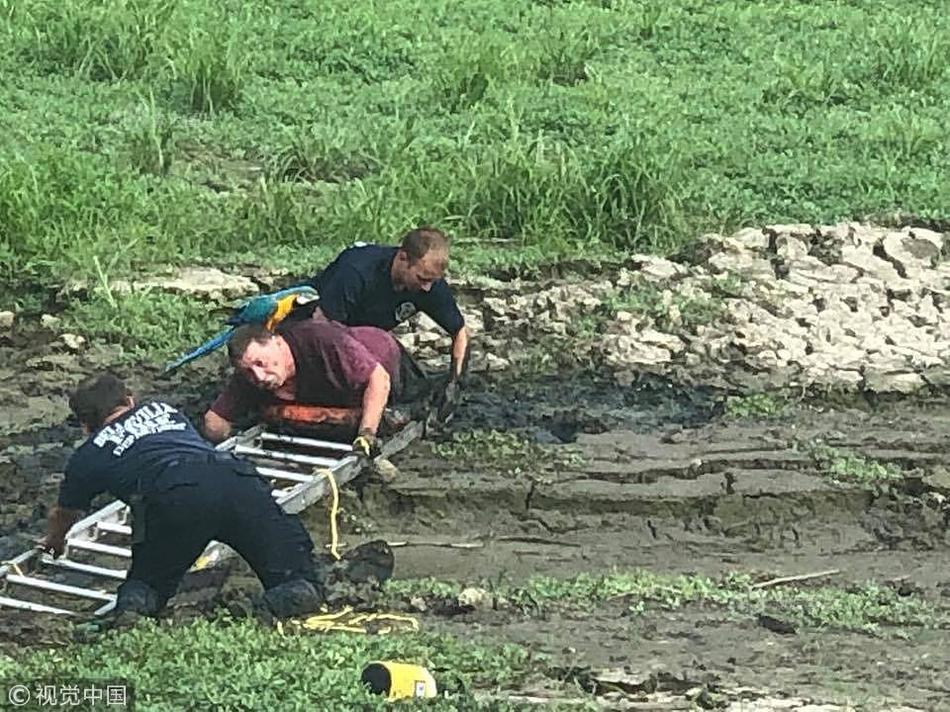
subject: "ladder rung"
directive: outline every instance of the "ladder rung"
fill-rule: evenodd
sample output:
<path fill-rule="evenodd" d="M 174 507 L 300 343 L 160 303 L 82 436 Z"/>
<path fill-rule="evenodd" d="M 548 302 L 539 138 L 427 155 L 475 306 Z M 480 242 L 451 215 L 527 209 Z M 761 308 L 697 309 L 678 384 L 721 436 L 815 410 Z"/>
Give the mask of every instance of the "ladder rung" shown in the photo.
<path fill-rule="evenodd" d="M 113 599 L 114 595 L 106 592 L 58 583 L 27 576 L 22 576 L 14 574 L 6 576 L 7 582 L 44 590 L 98 600 L 108 601 Z"/>
<path fill-rule="evenodd" d="M 263 475 L 280 479 L 301 482 L 310 482 L 315 478 L 311 475 L 306 475 L 292 472 L 275 468 L 261 467 L 257 467 L 257 470 Z"/>
<path fill-rule="evenodd" d="M 77 612 L 55 607 L 2 596 L 0 596 L 0 607 L 7 606 L 5 607 L 41 612 L 71 615 L 76 615 Z"/>
<path fill-rule="evenodd" d="M 130 549 L 123 547 L 108 545 L 93 541 L 81 539 L 69 539 L 67 542 L 70 547 L 99 553 L 108 554 L 125 558 L 131 558 L 132 553 Z"/>
<path fill-rule="evenodd" d="M 104 604 L 94 612 L 94 616 L 100 616 L 110 611 L 114 608 L 116 604 L 116 600 L 114 599 Z"/>
<path fill-rule="evenodd" d="M 74 524 L 67 533 L 67 536 L 84 531 L 94 524 L 117 515 L 127 508 L 122 500 L 117 500 L 95 512 Z"/>
<path fill-rule="evenodd" d="M 349 444 L 295 436 L 284 435 L 265 432 L 257 436 L 262 440 L 277 442 L 283 442 L 298 445 L 303 445 L 343 452 L 350 452 L 354 446 Z"/>
<path fill-rule="evenodd" d="M 45 565 L 95 575 L 122 580 L 127 577 L 127 572 L 122 570 L 107 568 L 78 562 L 67 559 L 53 559 L 49 557 L 45 557 L 40 560 Z"/>
<path fill-rule="evenodd" d="M 110 522 L 98 522 L 97 526 L 99 530 L 127 535 L 131 535 L 132 531 L 131 527 L 127 525 Z"/>
<path fill-rule="evenodd" d="M 272 451 L 241 445 L 237 445 L 234 449 L 234 454 L 255 455 L 281 461 L 296 462 L 313 465 L 328 466 L 333 466 L 338 464 L 340 460 L 329 458 L 319 457 Z"/>

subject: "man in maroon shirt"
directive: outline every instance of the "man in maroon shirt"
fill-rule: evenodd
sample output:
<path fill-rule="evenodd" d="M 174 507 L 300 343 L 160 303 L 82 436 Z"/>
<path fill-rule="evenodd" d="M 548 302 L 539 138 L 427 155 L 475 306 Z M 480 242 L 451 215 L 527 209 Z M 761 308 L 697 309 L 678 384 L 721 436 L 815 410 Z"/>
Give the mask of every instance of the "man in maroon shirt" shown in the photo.
<path fill-rule="evenodd" d="M 389 333 L 375 327 L 349 327 L 330 321 L 296 320 L 281 323 L 273 334 L 262 325 L 245 325 L 236 330 L 228 343 L 229 358 L 236 369 L 224 389 L 204 415 L 204 432 L 210 441 L 219 442 L 230 436 L 234 422 L 240 417 L 257 412 L 269 406 L 290 403 L 361 409 L 358 441 L 367 456 L 375 449 L 377 432 L 387 403 L 398 388 L 400 353 L 398 345 Z"/>

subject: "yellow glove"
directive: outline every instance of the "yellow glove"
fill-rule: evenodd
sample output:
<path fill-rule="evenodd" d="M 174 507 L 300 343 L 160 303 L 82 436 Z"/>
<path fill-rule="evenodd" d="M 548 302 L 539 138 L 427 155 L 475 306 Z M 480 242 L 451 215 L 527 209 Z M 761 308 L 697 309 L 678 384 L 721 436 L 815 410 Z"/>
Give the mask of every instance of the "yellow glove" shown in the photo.
<path fill-rule="evenodd" d="M 367 431 L 360 431 L 360 433 L 354 441 L 352 445 L 353 452 L 359 456 L 371 459 L 378 457 L 381 453 L 381 449 L 378 438 L 374 433 Z"/>

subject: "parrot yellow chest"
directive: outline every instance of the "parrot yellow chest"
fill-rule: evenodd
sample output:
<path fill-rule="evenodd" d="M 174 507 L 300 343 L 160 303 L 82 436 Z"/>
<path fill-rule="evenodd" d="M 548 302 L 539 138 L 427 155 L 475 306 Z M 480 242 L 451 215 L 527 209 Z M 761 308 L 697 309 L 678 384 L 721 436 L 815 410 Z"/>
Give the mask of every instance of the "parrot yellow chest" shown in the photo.
<path fill-rule="evenodd" d="M 277 305 L 273 313 L 268 319 L 265 324 L 266 328 L 271 331 L 291 312 L 297 299 L 297 295 L 293 294 L 277 300 Z"/>

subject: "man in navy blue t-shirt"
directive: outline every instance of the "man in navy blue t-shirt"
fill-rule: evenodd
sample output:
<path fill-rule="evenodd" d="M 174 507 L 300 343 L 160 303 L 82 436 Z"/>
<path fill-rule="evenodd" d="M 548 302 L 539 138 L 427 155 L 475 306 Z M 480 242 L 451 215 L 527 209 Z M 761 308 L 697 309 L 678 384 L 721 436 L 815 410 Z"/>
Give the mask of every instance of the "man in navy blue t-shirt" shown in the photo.
<path fill-rule="evenodd" d="M 448 262 L 448 241 L 443 233 L 433 228 L 421 227 L 407 232 L 398 247 L 358 243 L 339 254 L 335 260 L 308 282 L 319 292 L 319 304 L 314 311 L 314 318 L 324 317 L 352 326 L 372 326 L 389 331 L 418 312 L 425 313 L 452 337 L 451 364 L 445 390 L 440 399 L 440 415 L 445 419 L 457 401 L 459 380 L 467 365 L 469 334 L 453 294 L 444 277 Z"/>
<path fill-rule="evenodd" d="M 66 534 L 98 495 L 106 491 L 132 508 L 132 562 L 126 579 L 118 589 L 115 613 L 130 612 L 154 616 L 175 593 L 182 578 L 212 539 L 229 545 L 248 562 L 265 588 L 264 600 L 273 614 L 281 617 L 316 611 L 324 600 L 322 565 L 312 556 L 313 542 L 297 517 L 287 513 L 274 501 L 270 487 L 250 463 L 214 449 L 179 410 L 160 400 L 137 405 L 123 382 L 112 374 L 104 374 L 84 381 L 70 397 L 70 407 L 89 437 L 69 458 L 56 505 L 50 512 L 48 534 L 39 546 L 57 558 L 64 551 Z"/>

